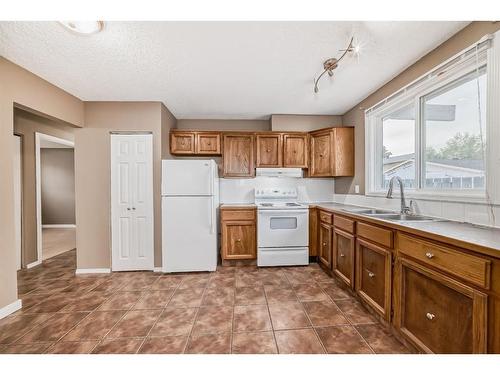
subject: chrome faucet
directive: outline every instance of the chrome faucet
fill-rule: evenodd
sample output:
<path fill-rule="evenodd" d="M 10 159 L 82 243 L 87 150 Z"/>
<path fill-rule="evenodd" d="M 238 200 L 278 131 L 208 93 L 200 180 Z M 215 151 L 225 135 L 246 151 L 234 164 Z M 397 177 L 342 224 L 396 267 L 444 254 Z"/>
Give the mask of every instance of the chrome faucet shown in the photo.
<path fill-rule="evenodd" d="M 392 198 L 393 189 L 394 181 L 396 181 L 399 183 L 400 189 L 401 209 L 400 213 L 403 214 L 407 214 L 411 213 L 411 208 L 407 206 L 406 207 L 406 202 L 405 200 L 403 183 L 402 179 L 398 176 L 394 176 L 390 179 L 388 191 L 386 197 L 387 198 Z"/>

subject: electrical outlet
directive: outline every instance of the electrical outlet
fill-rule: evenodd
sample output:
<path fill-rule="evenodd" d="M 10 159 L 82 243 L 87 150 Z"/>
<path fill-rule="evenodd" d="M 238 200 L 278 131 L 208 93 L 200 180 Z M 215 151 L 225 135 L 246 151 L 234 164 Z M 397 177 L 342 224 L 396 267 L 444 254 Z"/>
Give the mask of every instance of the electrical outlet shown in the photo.
<path fill-rule="evenodd" d="M 355 185 L 355 193 L 358 194 L 359 194 L 359 191 L 360 193 L 359 185 Z"/>

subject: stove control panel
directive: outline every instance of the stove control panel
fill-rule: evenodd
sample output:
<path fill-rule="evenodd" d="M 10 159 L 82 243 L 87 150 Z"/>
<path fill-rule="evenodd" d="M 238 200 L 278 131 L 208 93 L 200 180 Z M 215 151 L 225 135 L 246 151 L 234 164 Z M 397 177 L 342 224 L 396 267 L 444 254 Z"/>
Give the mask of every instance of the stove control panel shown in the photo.
<path fill-rule="evenodd" d="M 255 188 L 255 198 L 260 199 L 265 198 L 286 199 L 290 198 L 291 199 L 296 199 L 298 195 L 296 188 Z"/>

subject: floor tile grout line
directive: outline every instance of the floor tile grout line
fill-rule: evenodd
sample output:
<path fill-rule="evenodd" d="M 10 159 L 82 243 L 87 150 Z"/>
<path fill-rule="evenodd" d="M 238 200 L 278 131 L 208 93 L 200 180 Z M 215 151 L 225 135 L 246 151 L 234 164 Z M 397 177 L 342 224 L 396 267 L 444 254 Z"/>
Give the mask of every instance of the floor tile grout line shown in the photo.
<path fill-rule="evenodd" d="M 196 312 L 194 317 L 192 326 L 187 336 L 187 337 L 182 354 L 185 354 L 191 340 L 191 336 L 193 332 L 198 316 L 207 288 L 207 286 L 205 286 L 200 301 L 200 305 L 196 307 Z M 211 274 L 210 278 L 213 276 Z"/>
<path fill-rule="evenodd" d="M 165 311 L 172 298 L 178 289 L 182 282 L 183 281 L 181 281 L 174 290 L 168 299 L 167 303 L 165 304 L 157 318 L 150 328 L 144 339 L 139 347 L 135 353 L 139 353 L 147 339 L 150 338 L 150 335 L 153 329 Z"/>
<path fill-rule="evenodd" d="M 276 353 L 279 354 L 280 354 L 278 343 L 275 332 L 272 316 L 270 312 L 269 303 L 267 296 L 267 293 L 263 285 L 262 287 L 263 291 L 265 300 L 266 300 L 266 305 L 269 316 L 269 317 L 271 324 L 271 328 L 273 336 L 275 348 L 276 348 Z M 289 282 L 288 278 L 284 274 L 285 279 Z"/>

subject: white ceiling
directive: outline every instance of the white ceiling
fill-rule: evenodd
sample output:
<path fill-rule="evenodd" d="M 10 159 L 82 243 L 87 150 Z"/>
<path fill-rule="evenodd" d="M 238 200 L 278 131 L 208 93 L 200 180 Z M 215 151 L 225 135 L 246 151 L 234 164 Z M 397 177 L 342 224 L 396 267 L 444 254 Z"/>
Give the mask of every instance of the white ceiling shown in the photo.
<path fill-rule="evenodd" d="M 331 22 L 106 22 L 104 31 L 90 36 L 80 36 L 67 31 L 57 22 L 0 22 L 0 54 L 85 101 L 163 101 L 177 118 L 265 118 L 272 114 L 343 114 L 376 89 L 465 26 L 466 22 Z M 323 77 L 318 95 L 313 93 L 313 78 L 322 71 L 322 61 L 338 54 L 338 50 L 344 48 L 353 33 L 362 46 L 360 57 L 345 58 L 333 78 Z"/>

